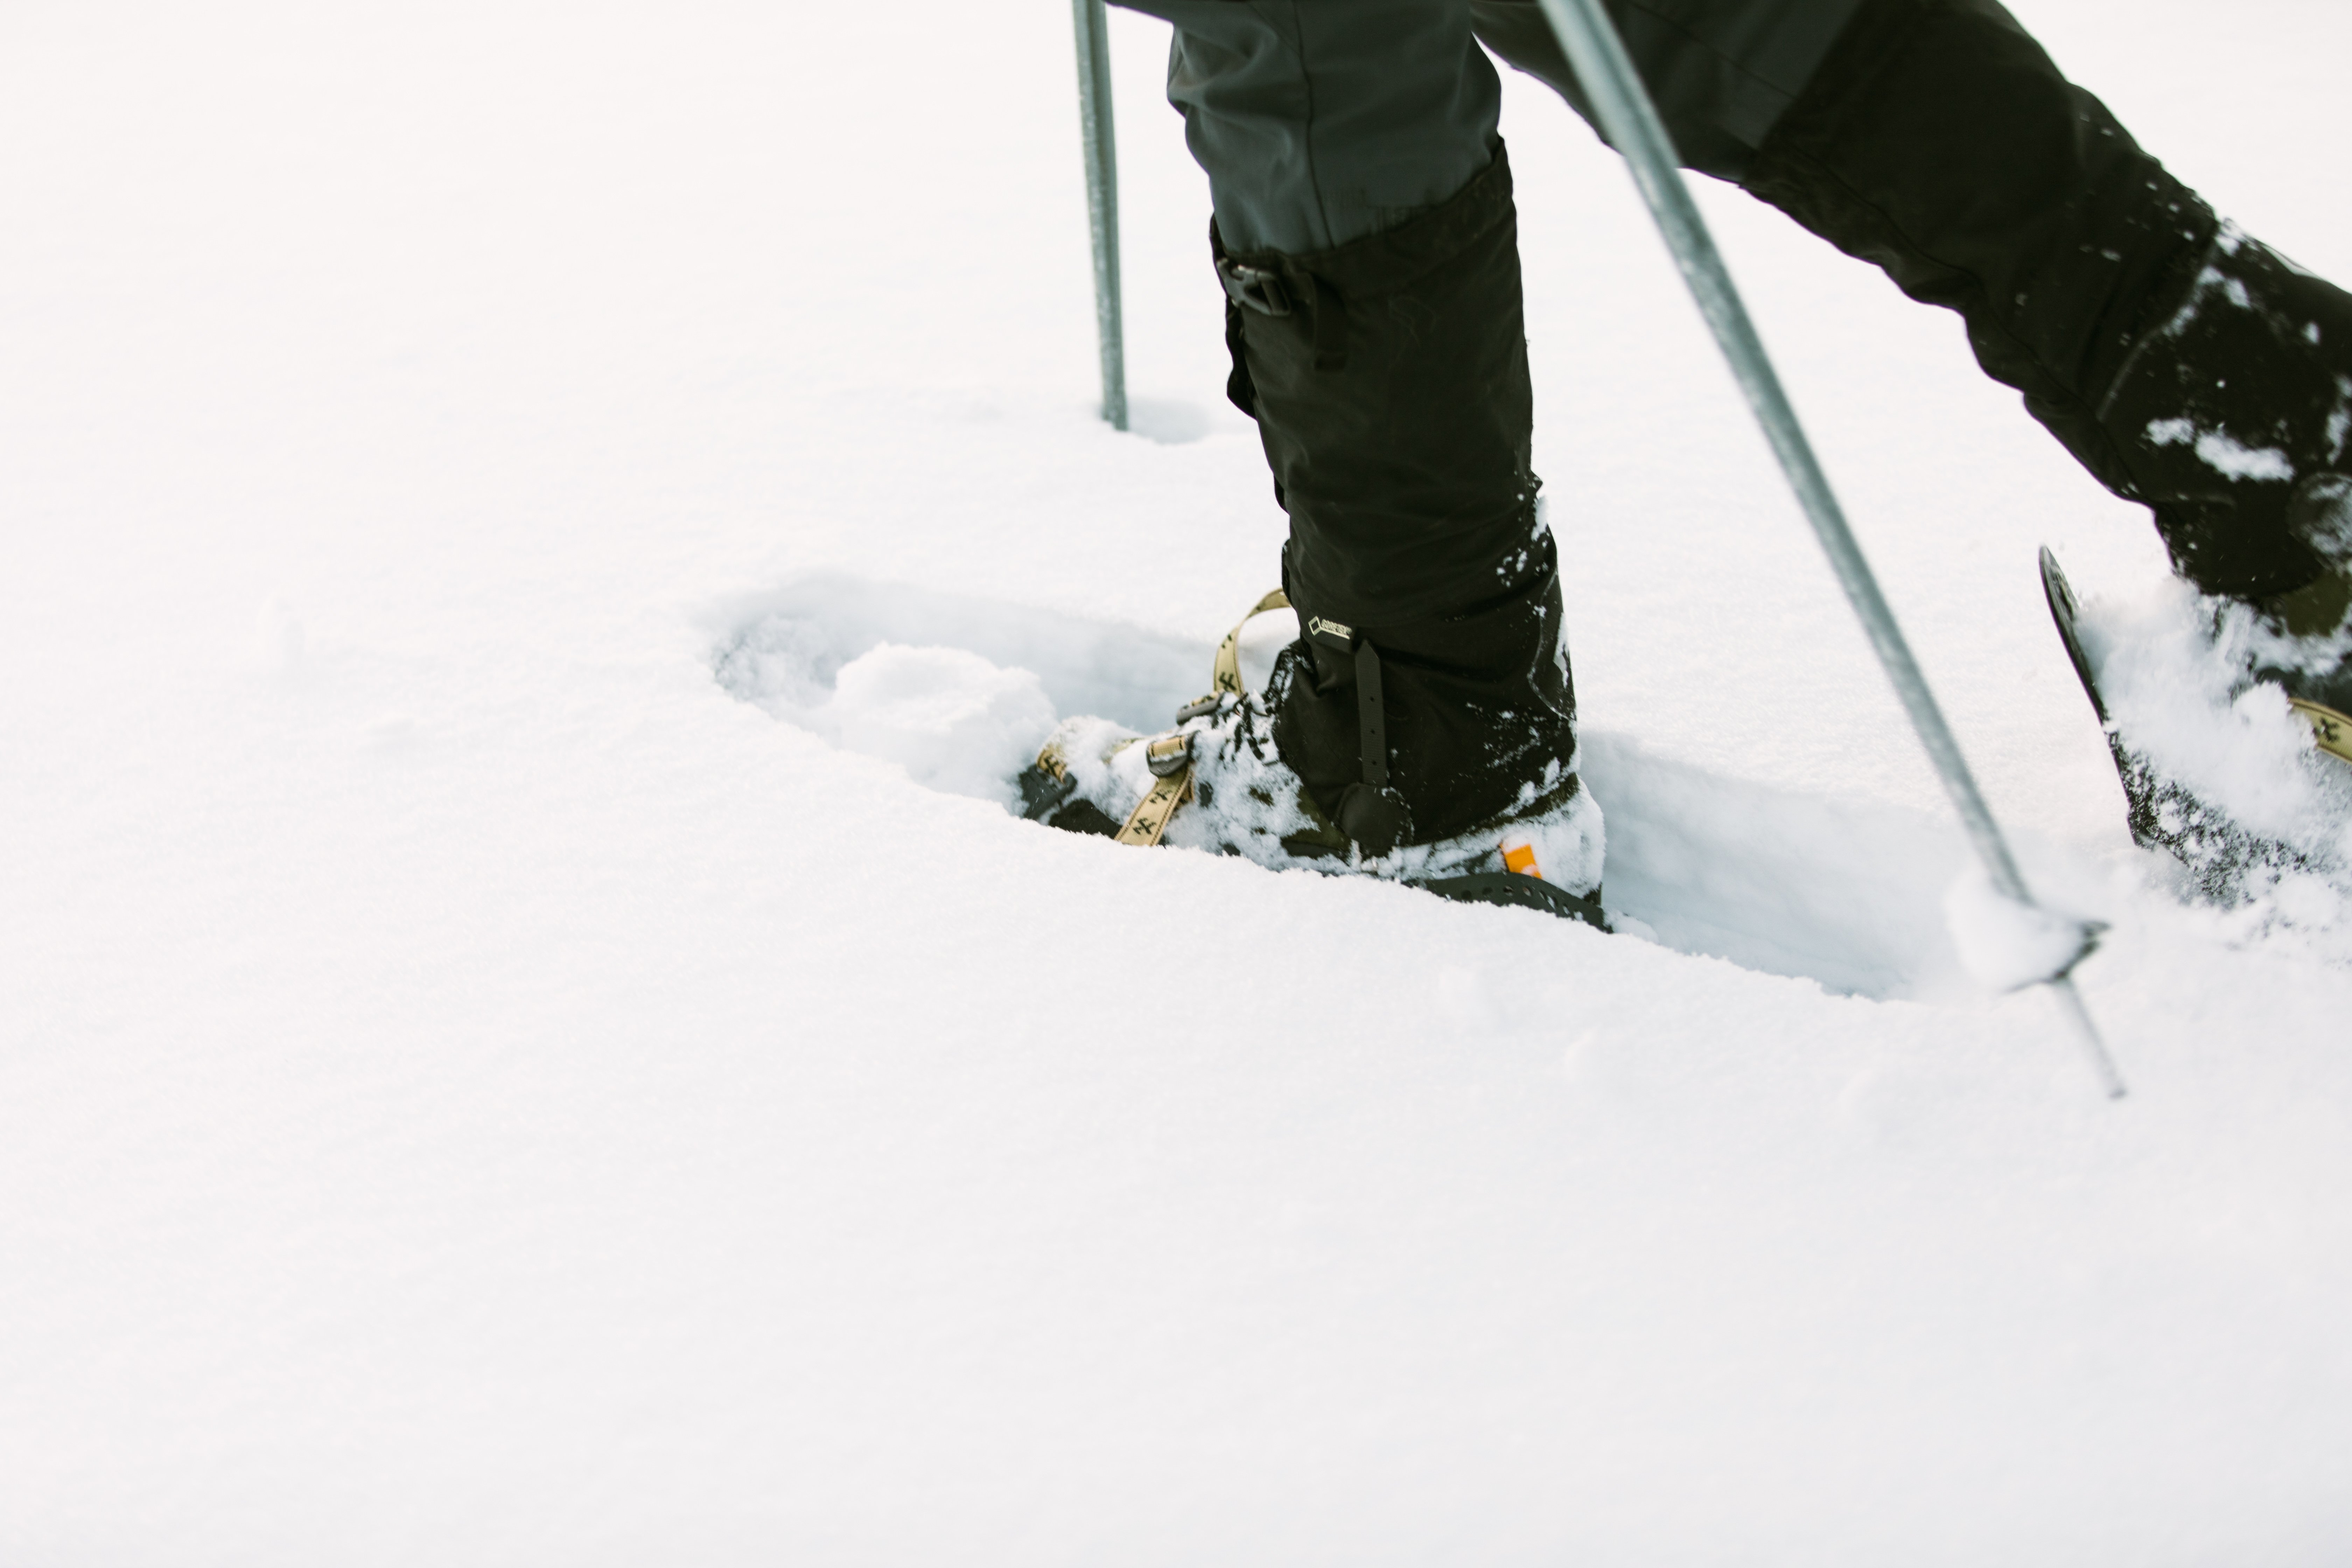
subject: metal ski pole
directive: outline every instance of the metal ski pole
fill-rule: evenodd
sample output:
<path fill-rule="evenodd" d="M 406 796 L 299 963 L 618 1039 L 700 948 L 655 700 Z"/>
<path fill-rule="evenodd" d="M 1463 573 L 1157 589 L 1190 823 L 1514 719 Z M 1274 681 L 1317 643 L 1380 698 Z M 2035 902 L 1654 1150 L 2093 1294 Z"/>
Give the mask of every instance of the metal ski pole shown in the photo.
<path fill-rule="evenodd" d="M 1600 0 L 1539 0 L 1611 142 L 1624 155 L 1647 205 L 1776 455 L 1997 890 L 2021 906 L 2037 906 L 1841 510 L 1685 184 L 1665 128 Z M 2080 948 L 2048 981 L 2109 1097 L 2121 1098 L 2126 1087 L 2071 979 L 2072 968 L 2091 950 L 2096 933 L 2084 927 Z"/>
<path fill-rule="evenodd" d="M 1103 417 L 1119 431 L 1129 426 L 1125 378 L 1119 263 L 1115 134 L 1105 0 L 1073 0 L 1081 113 L 1092 247 L 1103 399 Z"/>

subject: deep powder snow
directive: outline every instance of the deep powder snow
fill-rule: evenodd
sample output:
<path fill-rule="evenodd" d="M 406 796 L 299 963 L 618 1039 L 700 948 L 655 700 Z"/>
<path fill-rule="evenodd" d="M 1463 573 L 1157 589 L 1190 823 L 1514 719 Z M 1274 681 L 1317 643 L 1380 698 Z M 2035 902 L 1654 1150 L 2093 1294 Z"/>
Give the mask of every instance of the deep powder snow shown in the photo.
<path fill-rule="evenodd" d="M 2064 557 L 2121 711 L 2235 808 L 2343 865 L 2344 781 L 2311 756 L 2276 696 L 2215 688 L 2146 522 L 2095 489 L 1969 362 L 1958 328 L 1732 190 L 1701 193 L 1800 408 L 2038 891 L 2110 931 L 2078 978 L 2135 1091 L 2104 1102 L 2042 994 L 1998 989 L 2037 958 L 2033 933 L 1971 887 L 1965 846 L 1613 158 L 1535 84 L 1508 84 L 1545 477 L 1617 934 L 1354 880 L 1077 839 L 1016 821 L 1004 777 L 1058 716 L 1158 727 L 1273 574 L 1282 527 L 1250 426 L 1227 406 L 1203 186 L 1160 98 L 1165 28 L 1114 16 L 1136 433 L 1092 417 L 1094 353 L 1067 16 L 1061 7 L 229 4 L 16 8 L 0 52 L 0 1561 L 14 1564 L 1162 1563 L 2334 1564 L 2352 1547 L 2352 1070 L 2346 882 L 2322 867 L 2200 905 L 2127 842 L 2114 769 L 2040 603 L 2035 546 Z M 2257 0 L 2218 32 L 2187 0 L 2042 0 L 2023 19 L 2170 164 L 2263 237 L 2326 275 L 2352 279 L 2352 211 L 2337 199 L 2339 8 Z"/>

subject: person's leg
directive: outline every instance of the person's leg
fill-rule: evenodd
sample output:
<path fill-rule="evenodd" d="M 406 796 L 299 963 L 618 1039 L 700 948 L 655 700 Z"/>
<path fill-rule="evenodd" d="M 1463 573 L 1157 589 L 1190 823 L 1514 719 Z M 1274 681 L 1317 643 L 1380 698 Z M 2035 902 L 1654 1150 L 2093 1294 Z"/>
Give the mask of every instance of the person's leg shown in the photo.
<path fill-rule="evenodd" d="M 1529 452 L 1531 407 L 1509 174 L 1495 128 L 1500 84 L 1472 37 L 1465 0 L 1137 0 L 1175 24 L 1169 90 L 1213 187 L 1214 258 L 1227 293 L 1234 401 L 1255 417 L 1290 528 L 1284 583 L 1309 634 L 1286 654 L 1276 677 L 1275 742 L 1324 812 L 1368 853 L 1453 837 L 1530 802 L 1574 792 L 1573 710 L 1552 542 L 1538 529 Z M 1387 756 L 1368 756 L 1358 647 L 1368 641 L 1378 657 Z"/>
<path fill-rule="evenodd" d="M 2297 489 L 2342 458 L 2340 377 L 2352 368 L 2352 300 L 2319 279 L 2298 276 L 2257 245 L 2225 237 L 2210 208 L 2145 153 L 2097 100 L 2064 79 L 2044 51 L 1993 0 L 1871 0 L 1748 170 L 1746 187 L 1851 253 L 1877 262 L 1913 297 L 1958 309 L 1985 370 L 2024 393 L 2029 410 L 2117 494 L 2149 504 L 2178 570 L 2207 592 L 2256 600 L 2297 588 L 2323 567 L 2294 524 Z"/>
<path fill-rule="evenodd" d="M 1783 115 L 1804 89 L 1864 0 L 1604 0 L 1604 5 L 1655 103 L 1684 166 L 1722 180 L 1738 182 Z M 1500 59 L 1551 86 L 1590 123 L 1593 111 L 1537 0 L 1472 0 L 1475 36 Z"/>
<path fill-rule="evenodd" d="M 1472 37 L 1460 0 L 1119 0 L 1118 4 L 1172 22 L 1168 97 L 1185 120 L 1188 146 L 1210 179 L 1215 216 L 1225 243 L 1238 250 L 1324 252 L 1390 227 L 1451 197 L 1487 166 L 1498 144 L 1499 82 Z"/>
<path fill-rule="evenodd" d="M 2149 506 L 2178 570 L 2207 592 L 2273 605 L 2352 557 L 2345 447 L 2352 415 L 2352 298 L 2220 226 L 2210 208 L 2145 153 L 2096 99 L 2071 82 L 1995 0 L 1611 0 L 1688 165 L 1739 184 L 1847 252 L 1879 264 L 1910 297 L 1958 310 L 1983 369 L 2024 394 L 2028 409 L 2110 489 Z M 1580 99 L 1533 0 L 1478 0 L 1479 35 L 1513 63 Z M 2341 611 L 2341 591 L 2326 579 L 2305 594 L 2330 599 L 2305 619 Z"/>

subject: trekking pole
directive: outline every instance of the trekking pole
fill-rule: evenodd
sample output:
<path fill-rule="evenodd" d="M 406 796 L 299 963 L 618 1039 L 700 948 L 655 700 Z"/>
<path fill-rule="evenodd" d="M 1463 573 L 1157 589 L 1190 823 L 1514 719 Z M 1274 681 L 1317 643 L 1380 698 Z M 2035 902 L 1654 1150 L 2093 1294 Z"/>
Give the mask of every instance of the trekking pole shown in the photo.
<path fill-rule="evenodd" d="M 1975 847 L 1994 889 L 2018 905 L 2038 908 L 1852 531 L 1685 183 L 1668 133 L 1600 0 L 1539 0 L 1609 141 L 1626 158 L 1649 209 L 1773 449 Z M 2044 979 L 2078 1035 L 2108 1096 L 2120 1099 L 2126 1089 L 2071 979 L 2072 969 L 2095 944 L 2095 930 L 2084 926 L 2075 954 Z"/>
<path fill-rule="evenodd" d="M 1120 432 L 1129 428 L 1123 343 L 1123 323 L 1119 269 L 1115 130 L 1104 0 L 1073 0 L 1085 163 L 1092 247 L 1104 418 Z"/>

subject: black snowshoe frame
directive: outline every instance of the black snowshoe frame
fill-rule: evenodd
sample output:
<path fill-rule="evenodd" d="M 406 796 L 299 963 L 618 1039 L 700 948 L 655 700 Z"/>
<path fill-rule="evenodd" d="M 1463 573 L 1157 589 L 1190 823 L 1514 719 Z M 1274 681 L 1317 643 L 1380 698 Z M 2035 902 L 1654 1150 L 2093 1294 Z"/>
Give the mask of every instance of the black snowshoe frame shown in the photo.
<path fill-rule="evenodd" d="M 2252 832 L 2157 768 L 2145 754 L 2131 747 L 2112 716 L 2082 638 L 2077 601 L 2053 552 L 2044 546 L 2038 556 L 2042 581 L 2052 619 L 2080 682 L 2101 725 L 2126 795 L 2128 828 L 2137 845 L 2166 853 L 2181 864 L 2197 896 L 2224 906 L 2242 901 L 2249 879 L 2264 880 L 2290 872 L 2324 870 L 2305 852 L 2285 842 Z"/>

